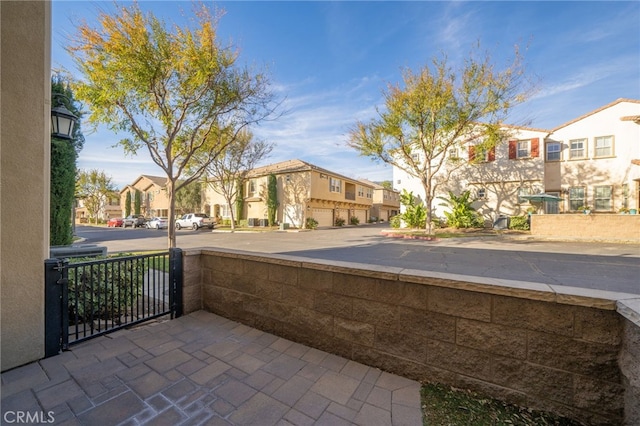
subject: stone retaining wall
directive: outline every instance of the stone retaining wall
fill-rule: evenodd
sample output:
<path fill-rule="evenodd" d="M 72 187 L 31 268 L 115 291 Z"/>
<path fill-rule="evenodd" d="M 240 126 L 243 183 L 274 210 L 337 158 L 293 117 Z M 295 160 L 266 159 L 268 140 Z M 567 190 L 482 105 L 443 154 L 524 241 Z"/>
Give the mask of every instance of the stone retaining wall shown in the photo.
<path fill-rule="evenodd" d="M 618 214 L 542 214 L 531 216 L 531 236 L 564 239 L 580 239 L 627 242 L 640 243 L 640 215 Z"/>
<path fill-rule="evenodd" d="M 185 313 L 201 308 L 260 329 L 373 366 L 417 380 L 434 381 L 479 391 L 516 404 L 557 413 L 592 424 L 622 424 L 625 417 L 631 423 L 640 417 L 639 396 L 640 316 L 632 316 L 635 296 L 523 282 L 500 280 L 346 263 L 320 261 L 284 256 L 254 255 L 243 252 L 203 250 L 185 251 Z M 632 307 L 622 315 L 615 309 L 618 298 Z"/>

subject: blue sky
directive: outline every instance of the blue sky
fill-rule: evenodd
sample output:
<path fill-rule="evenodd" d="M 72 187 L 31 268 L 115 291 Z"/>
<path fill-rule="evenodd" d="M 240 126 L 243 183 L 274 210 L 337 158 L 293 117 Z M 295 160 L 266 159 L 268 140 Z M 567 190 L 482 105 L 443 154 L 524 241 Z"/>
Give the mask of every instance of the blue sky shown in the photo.
<path fill-rule="evenodd" d="M 288 112 L 278 119 L 253 129 L 256 136 L 276 144 L 272 154 L 263 164 L 298 158 L 350 177 L 384 180 L 393 178 L 391 168 L 362 157 L 346 146 L 348 129 L 357 121 L 375 117 L 376 107 L 382 107 L 382 91 L 387 85 L 401 82 L 402 68 L 417 70 L 444 51 L 453 65 L 459 63 L 478 40 L 500 67 L 513 55 L 513 45 L 528 46 L 524 54 L 528 72 L 539 81 L 536 95 L 515 110 L 512 124 L 528 123 L 532 127 L 550 129 L 622 97 L 640 100 L 640 2 L 414 2 L 232 1 L 204 3 L 226 10 L 218 27 L 220 39 L 235 45 L 240 51 L 239 63 L 269 69 L 275 92 L 284 100 L 283 109 Z M 143 150 L 136 157 L 124 156 L 122 148 L 113 146 L 124 136 L 99 128 L 94 133 L 84 124 L 86 142 L 78 163 L 80 168 L 104 170 L 120 188 L 141 174 L 164 175 Z M 52 65 L 78 75 L 64 48 L 69 34 L 73 34 L 81 20 L 95 22 L 99 10 L 111 10 L 112 2 L 77 2 L 53 0 Z M 185 24 L 179 11 L 191 12 L 191 1 L 140 1 L 139 5 L 169 23 Z"/>

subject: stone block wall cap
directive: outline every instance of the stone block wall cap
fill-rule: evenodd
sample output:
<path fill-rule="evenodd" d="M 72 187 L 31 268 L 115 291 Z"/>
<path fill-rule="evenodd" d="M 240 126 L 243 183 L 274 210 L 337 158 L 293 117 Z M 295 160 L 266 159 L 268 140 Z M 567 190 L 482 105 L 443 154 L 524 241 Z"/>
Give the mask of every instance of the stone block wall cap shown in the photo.
<path fill-rule="evenodd" d="M 628 299 L 618 300 L 616 304 L 618 313 L 633 323 L 640 328 L 640 297 L 632 299 Z"/>
<path fill-rule="evenodd" d="M 556 285 L 550 286 L 557 295 L 557 299 L 558 303 L 589 307 L 610 310 L 616 310 L 616 302 L 620 300 L 639 298 L 640 296 L 627 293 L 613 292 L 602 290 L 575 287 Z"/>
<path fill-rule="evenodd" d="M 404 269 L 394 267 L 338 261 L 318 259 L 298 258 L 303 261 L 302 267 L 312 269 L 333 272 L 377 278 L 396 281 L 400 273 Z"/>
<path fill-rule="evenodd" d="M 398 279 L 407 282 L 472 291 L 491 294 L 551 302 L 555 301 L 556 296 L 549 285 L 541 283 L 464 275 L 420 270 L 404 269 Z"/>

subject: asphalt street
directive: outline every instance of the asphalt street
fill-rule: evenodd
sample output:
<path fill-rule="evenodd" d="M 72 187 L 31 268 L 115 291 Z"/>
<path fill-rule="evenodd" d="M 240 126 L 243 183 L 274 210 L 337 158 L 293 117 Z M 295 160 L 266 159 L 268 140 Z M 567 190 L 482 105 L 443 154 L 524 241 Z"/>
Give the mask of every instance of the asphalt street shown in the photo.
<path fill-rule="evenodd" d="M 387 224 L 325 229 L 303 232 L 226 232 L 203 230 L 177 230 L 177 246 L 183 248 L 226 248 L 263 253 L 276 253 L 329 260 L 354 262 L 413 269 L 578 287 L 636 294 L 640 294 L 640 245 L 577 241 L 573 242 L 536 240 L 531 238 L 495 237 L 468 237 L 433 241 L 409 240 L 385 237 L 380 232 Z M 109 252 L 160 250 L 167 248 L 167 234 L 165 230 L 130 229 L 78 226 L 76 234 L 85 239 L 84 244 L 96 244 L 106 246 Z"/>

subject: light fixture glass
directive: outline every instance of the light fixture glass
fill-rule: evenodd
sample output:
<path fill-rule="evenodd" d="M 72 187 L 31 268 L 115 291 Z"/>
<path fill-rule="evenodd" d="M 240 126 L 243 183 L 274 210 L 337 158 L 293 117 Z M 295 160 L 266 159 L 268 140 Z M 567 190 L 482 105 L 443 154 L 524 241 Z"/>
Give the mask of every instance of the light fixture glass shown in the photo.
<path fill-rule="evenodd" d="M 78 118 L 70 111 L 66 107 L 60 103 L 60 105 L 51 109 L 51 124 L 52 136 L 63 139 L 70 140 L 73 138 L 73 130 Z M 63 95 L 56 94 L 53 96 L 61 96 Z"/>

